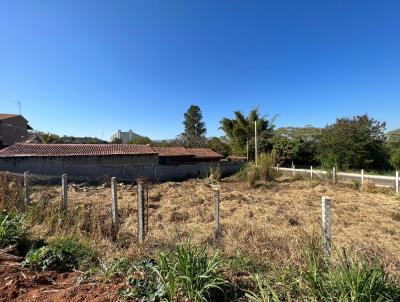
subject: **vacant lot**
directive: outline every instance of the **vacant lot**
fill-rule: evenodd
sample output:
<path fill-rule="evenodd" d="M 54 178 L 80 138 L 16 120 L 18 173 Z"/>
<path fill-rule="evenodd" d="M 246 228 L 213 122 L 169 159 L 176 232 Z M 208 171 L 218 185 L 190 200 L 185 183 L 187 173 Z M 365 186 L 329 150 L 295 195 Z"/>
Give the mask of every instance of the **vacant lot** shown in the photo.
<path fill-rule="evenodd" d="M 240 252 L 267 267 L 301 264 L 304 254 L 304 248 L 312 241 L 320 238 L 321 216 L 321 196 L 329 196 L 333 203 L 333 242 L 337 250 L 345 249 L 349 253 L 355 256 L 378 257 L 392 273 L 399 273 L 400 267 L 400 199 L 393 193 L 359 191 L 346 187 L 302 180 L 294 181 L 282 178 L 276 182 L 253 189 L 249 189 L 247 184 L 230 179 L 221 182 L 221 213 L 222 239 L 220 245 L 223 256 L 230 257 Z M 183 182 L 171 182 L 149 185 L 148 212 L 148 231 L 145 244 L 141 246 L 137 244 L 137 189 L 135 185 L 118 185 L 118 196 L 121 224 L 119 238 L 115 244 L 111 239 L 111 189 L 107 186 L 94 187 L 82 186 L 69 186 L 69 207 L 67 217 L 61 221 L 54 216 L 61 202 L 60 187 L 35 187 L 31 197 L 34 203 L 38 204 L 39 213 L 35 214 L 32 231 L 34 234 L 47 237 L 73 232 L 87 237 L 95 242 L 103 257 L 108 258 L 123 254 L 136 258 L 148 257 L 160 249 L 173 248 L 178 242 L 188 238 L 197 243 L 206 242 L 213 246 L 214 214 L 213 191 L 208 180 L 191 180 Z"/>
<path fill-rule="evenodd" d="M 109 185 L 93 186 L 70 184 L 68 188 L 68 210 L 61 213 L 61 186 L 32 186 L 30 194 L 32 205 L 22 220 L 30 238 L 45 239 L 48 243 L 71 234 L 95 248 L 99 257 L 93 275 L 80 272 L 59 273 L 52 271 L 41 272 L 21 267 L 22 256 L 4 261 L 0 250 L 0 301 L 119 301 L 122 290 L 137 288 L 129 284 L 129 276 L 143 280 L 143 271 L 138 269 L 115 278 L 107 277 L 106 271 L 116 259 L 128 259 L 132 264 L 144 259 L 157 259 L 160 251 L 174 250 L 180 242 L 189 239 L 196 244 L 207 243 L 211 250 L 220 249 L 222 257 L 221 271 L 232 286 L 226 293 L 229 301 L 246 301 L 243 291 L 252 288 L 250 273 L 260 271 L 271 279 L 273 285 L 284 298 L 288 292 L 296 302 L 304 294 L 308 297 L 307 289 L 296 283 L 306 264 L 306 253 L 310 247 L 315 250 L 321 238 L 321 196 L 329 196 L 333 203 L 333 242 L 336 251 L 368 260 L 378 259 L 391 274 L 400 277 L 400 198 L 392 192 L 379 190 L 369 186 L 361 190 L 342 185 L 334 185 L 324 182 L 301 180 L 281 177 L 277 181 L 260 184 L 251 190 L 247 184 L 231 177 L 220 182 L 222 238 L 218 246 L 214 239 L 214 199 L 211 181 L 203 179 L 157 184 L 148 184 L 147 217 L 147 233 L 144 245 L 138 244 L 137 229 L 137 185 L 118 184 L 118 198 L 121 226 L 117 240 L 112 240 L 111 205 L 111 189 Z M 19 181 L 2 179 L 0 186 L 0 204 L 5 208 L 21 208 L 22 196 Z M 84 280 L 82 284 L 76 282 L 79 275 Z M 334 253 L 335 261 L 340 253 Z"/>

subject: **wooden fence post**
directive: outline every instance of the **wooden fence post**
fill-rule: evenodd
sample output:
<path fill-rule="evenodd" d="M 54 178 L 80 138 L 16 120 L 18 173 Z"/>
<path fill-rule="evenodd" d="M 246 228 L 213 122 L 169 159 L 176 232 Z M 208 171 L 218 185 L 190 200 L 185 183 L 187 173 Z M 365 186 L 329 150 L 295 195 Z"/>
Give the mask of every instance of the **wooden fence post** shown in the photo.
<path fill-rule="evenodd" d="M 27 171 L 23 173 L 24 181 L 24 201 L 25 211 L 26 211 L 29 205 L 30 201 L 29 194 L 30 194 L 29 189 L 29 176 Z"/>
<path fill-rule="evenodd" d="M 118 207 L 117 188 L 117 186 L 116 177 L 112 177 L 111 180 L 111 184 L 112 204 L 112 232 L 113 240 L 117 240 L 118 236 L 119 228 L 119 224 Z"/>
<path fill-rule="evenodd" d="M 322 197 L 322 224 L 323 238 L 324 252 L 326 257 L 329 258 L 331 257 L 332 245 L 332 241 L 331 220 L 331 208 L 332 206 L 331 201 L 332 200 L 327 197 L 323 196 L 325 197 Z"/>
<path fill-rule="evenodd" d="M 361 184 L 365 183 L 364 182 L 364 169 L 362 169 L 361 172 Z"/>
<path fill-rule="evenodd" d="M 336 184 L 337 179 L 336 178 L 336 167 L 334 166 L 332 171 L 333 175 L 332 173 L 332 178 L 333 184 Z"/>
<path fill-rule="evenodd" d="M 310 176 L 312 180 L 313 178 L 313 166 L 311 166 L 310 169 Z"/>
<path fill-rule="evenodd" d="M 61 210 L 66 211 L 68 207 L 68 195 L 67 178 L 67 174 L 63 174 L 62 177 L 62 199 Z"/>
<path fill-rule="evenodd" d="M 216 186 L 213 187 L 214 193 L 214 207 L 215 233 L 215 240 L 217 244 L 219 243 L 221 235 L 220 222 L 220 192 L 218 187 Z"/>
<path fill-rule="evenodd" d="M 143 187 L 143 183 L 139 181 L 138 184 L 138 233 L 139 243 L 142 244 L 144 240 L 144 224 L 145 220 L 144 213 L 144 199 L 145 199 Z"/>
<path fill-rule="evenodd" d="M 399 171 L 396 171 L 396 193 L 399 193 Z"/>

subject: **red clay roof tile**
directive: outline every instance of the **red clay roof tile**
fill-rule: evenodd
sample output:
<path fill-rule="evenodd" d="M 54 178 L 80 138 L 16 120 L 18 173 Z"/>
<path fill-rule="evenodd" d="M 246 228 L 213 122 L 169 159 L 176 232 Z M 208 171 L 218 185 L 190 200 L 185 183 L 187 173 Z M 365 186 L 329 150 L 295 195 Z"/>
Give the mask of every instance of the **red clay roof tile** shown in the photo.
<path fill-rule="evenodd" d="M 96 156 L 119 155 L 134 155 L 157 154 L 149 145 L 112 144 L 15 144 L 0 151 L 0 157 L 52 157 L 75 156 Z"/>

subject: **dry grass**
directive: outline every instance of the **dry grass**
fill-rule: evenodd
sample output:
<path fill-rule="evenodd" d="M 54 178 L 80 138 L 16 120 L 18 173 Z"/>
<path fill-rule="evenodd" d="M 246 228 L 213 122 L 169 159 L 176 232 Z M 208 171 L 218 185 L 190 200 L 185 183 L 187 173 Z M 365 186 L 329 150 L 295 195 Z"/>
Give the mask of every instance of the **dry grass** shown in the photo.
<path fill-rule="evenodd" d="M 282 179 L 275 183 L 250 189 L 246 183 L 231 180 L 221 181 L 221 214 L 222 234 L 221 249 L 224 256 L 233 256 L 240 251 L 267 267 L 272 266 L 301 265 L 304 260 L 303 249 L 313 237 L 320 236 L 321 196 L 330 196 L 333 202 L 333 237 L 335 248 L 344 248 L 354 256 L 378 257 L 390 272 L 399 273 L 400 266 L 400 199 L 393 194 L 378 192 L 357 191 L 345 186 L 336 186 L 303 180 L 293 182 Z M 121 227 L 118 241 L 114 244 L 111 238 L 111 191 L 109 187 L 95 188 L 69 188 L 69 212 L 62 218 L 56 214 L 61 201 L 60 189 L 56 187 L 35 187 L 31 198 L 37 205 L 42 217 L 37 219 L 39 213 L 35 213 L 36 220 L 31 231 L 39 235 L 52 236 L 57 234 L 74 232 L 93 239 L 103 257 L 112 257 L 123 254 L 133 257 L 149 257 L 161 248 L 174 248 L 179 241 L 189 237 L 196 243 L 213 243 L 214 214 L 213 195 L 209 180 L 191 180 L 183 182 L 171 182 L 149 185 L 149 228 L 145 244 L 141 246 L 137 244 L 137 222 L 136 187 L 121 184 L 118 189 L 118 196 L 121 221 Z"/>

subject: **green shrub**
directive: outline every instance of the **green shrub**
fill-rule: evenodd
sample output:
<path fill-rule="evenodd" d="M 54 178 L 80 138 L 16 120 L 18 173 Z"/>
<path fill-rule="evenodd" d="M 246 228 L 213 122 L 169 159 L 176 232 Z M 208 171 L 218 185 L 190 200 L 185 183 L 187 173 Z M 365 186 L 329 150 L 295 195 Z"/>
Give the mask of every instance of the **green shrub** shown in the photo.
<path fill-rule="evenodd" d="M 348 259 L 344 254 L 344 259 L 337 265 L 330 264 L 321 257 L 315 253 L 310 253 L 308 259 L 308 264 L 304 273 L 306 286 L 313 299 L 319 301 L 400 301 L 400 288 L 389 276 L 380 265 L 367 265 L 363 260 L 357 259 Z"/>
<path fill-rule="evenodd" d="M 25 235 L 21 228 L 21 216 L 11 213 L 6 212 L 8 211 L 3 210 L 0 214 L 0 248 L 3 248 L 9 245 L 16 244 L 22 240 Z"/>
<path fill-rule="evenodd" d="M 96 263 L 96 252 L 85 243 L 71 236 L 67 237 L 57 239 L 49 245 L 41 247 L 37 249 L 33 249 L 29 251 L 22 265 L 28 267 L 39 270 L 44 270 L 69 271 L 75 268 L 87 268 Z"/>
<path fill-rule="evenodd" d="M 256 288 L 256 292 L 255 292 L 248 290 L 245 295 L 250 301 L 259 302 L 279 302 L 280 300 L 276 292 L 272 288 L 265 278 L 261 277 L 261 275 L 257 274 L 255 274 L 251 276 Z"/>
<path fill-rule="evenodd" d="M 227 283 L 222 277 L 218 270 L 221 263 L 219 253 L 208 256 L 206 246 L 194 246 L 188 241 L 179 245 L 174 253 L 161 253 L 159 257 L 159 264 L 154 268 L 159 277 L 159 281 L 163 284 L 168 301 L 173 301 L 175 292 L 178 288 L 186 296 L 189 301 L 205 301 L 212 296 L 214 290 L 222 291 L 222 287 Z"/>
<path fill-rule="evenodd" d="M 111 278 L 115 276 L 124 276 L 132 274 L 135 270 L 135 266 L 134 265 L 130 259 L 126 257 L 122 257 L 113 260 L 105 266 L 105 267 L 102 272 L 102 275 L 107 279 Z"/>

